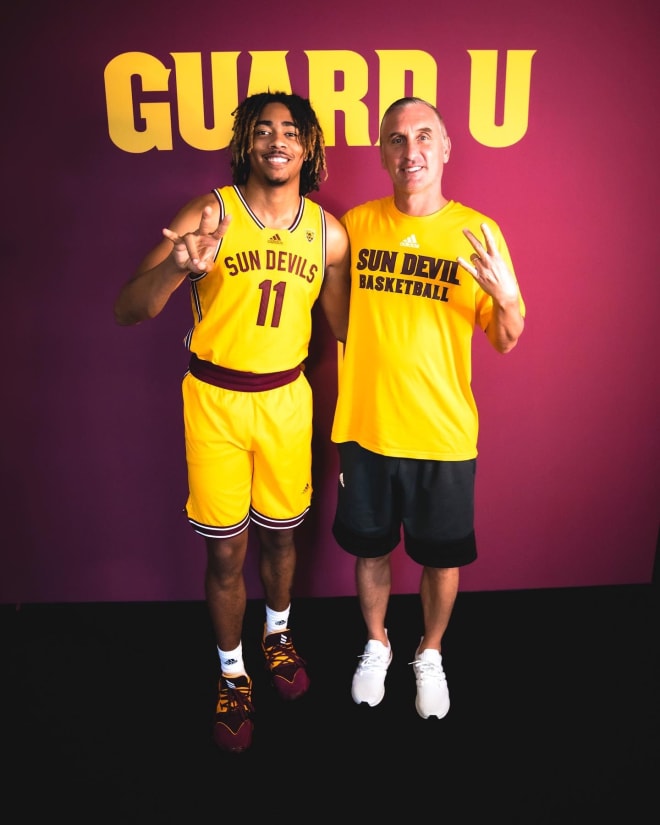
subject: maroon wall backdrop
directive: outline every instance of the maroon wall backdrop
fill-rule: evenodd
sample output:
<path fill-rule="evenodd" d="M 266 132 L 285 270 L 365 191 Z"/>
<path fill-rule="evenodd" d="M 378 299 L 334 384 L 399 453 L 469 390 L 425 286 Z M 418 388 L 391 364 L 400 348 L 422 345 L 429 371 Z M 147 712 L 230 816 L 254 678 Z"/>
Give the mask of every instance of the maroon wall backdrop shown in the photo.
<path fill-rule="evenodd" d="M 550 4 L 481 0 L 427 4 L 418 10 L 382 0 L 338 1 L 319 9 L 279 8 L 259 0 L 242 8 L 225 2 L 189 9 L 168 0 L 18 4 L 3 16 L 2 78 L 4 325 L 3 477 L 0 599 L 2 603 L 202 599 L 204 549 L 182 515 L 186 486 L 179 383 L 188 361 L 181 341 L 190 324 L 189 296 L 182 288 L 159 318 L 132 329 L 115 327 L 111 310 L 117 292 L 179 206 L 192 195 L 229 181 L 227 151 L 194 148 L 182 135 L 172 114 L 173 148 L 128 152 L 111 139 L 111 126 L 129 133 L 133 122 L 109 113 L 104 74 L 120 54 L 145 53 L 170 70 L 170 91 L 134 91 L 136 104 L 167 101 L 174 114 L 176 75 L 173 54 L 201 54 L 207 106 L 211 87 L 223 98 L 225 77 L 211 79 L 211 53 L 236 52 L 238 94 L 246 95 L 254 52 L 284 52 L 293 90 L 309 94 L 308 57 L 335 50 L 338 65 L 368 67 L 361 98 L 368 111 L 369 146 L 347 137 L 344 113 L 338 112 L 328 150 L 330 176 L 317 199 L 337 216 L 354 203 L 389 192 L 376 147 L 380 100 L 400 95 L 379 73 L 379 53 L 411 50 L 429 55 L 437 70 L 437 104 L 445 116 L 454 146 L 444 193 L 495 217 L 505 232 L 528 306 L 527 329 L 516 351 L 504 358 L 489 349 L 482 335 L 475 340 L 474 388 L 482 415 L 477 493 L 480 559 L 462 573 L 464 591 L 641 583 L 650 582 L 658 532 L 658 216 L 659 55 L 657 4 L 651 0 L 558 0 Z M 328 437 L 335 397 L 336 351 L 322 322 L 318 324 L 308 372 L 316 393 L 314 512 L 299 533 L 298 596 L 353 595 L 353 562 L 337 547 L 329 531 L 335 500 L 336 455 Z M 533 50 L 527 128 L 511 146 L 487 146 L 470 132 L 471 51 L 498 50 L 500 102 L 507 52 Z M 417 592 L 419 570 L 398 550 L 395 593 Z M 247 566 L 249 597 L 261 596 L 253 553 Z M 358 71 L 333 77 L 338 91 L 355 83 Z"/>

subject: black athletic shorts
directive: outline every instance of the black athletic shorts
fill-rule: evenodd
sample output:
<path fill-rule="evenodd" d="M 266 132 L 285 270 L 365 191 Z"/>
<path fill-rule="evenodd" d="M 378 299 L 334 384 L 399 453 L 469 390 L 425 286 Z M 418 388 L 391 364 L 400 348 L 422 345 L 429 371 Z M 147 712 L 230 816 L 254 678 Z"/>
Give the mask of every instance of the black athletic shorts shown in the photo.
<path fill-rule="evenodd" d="M 478 558 L 474 530 L 474 495 L 476 459 L 461 461 L 442 461 L 387 457 L 368 451 L 355 442 L 338 443 L 340 467 L 336 513 L 332 529 L 334 537 L 342 548 L 353 555 L 365 558 L 380 557 L 392 551 L 400 543 L 402 527 L 405 552 L 420 565 L 439 568 L 464 566 Z"/>

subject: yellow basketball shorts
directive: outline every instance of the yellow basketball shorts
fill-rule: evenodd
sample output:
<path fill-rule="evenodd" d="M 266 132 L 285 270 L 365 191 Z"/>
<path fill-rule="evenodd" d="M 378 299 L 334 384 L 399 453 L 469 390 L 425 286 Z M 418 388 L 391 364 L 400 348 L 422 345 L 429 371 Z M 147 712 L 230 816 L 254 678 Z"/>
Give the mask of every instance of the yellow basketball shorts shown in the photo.
<path fill-rule="evenodd" d="M 202 381 L 187 372 L 182 383 L 185 442 L 189 490 L 185 511 L 194 530 L 205 537 L 228 538 L 242 532 L 251 521 L 270 529 L 296 528 L 302 522 L 310 506 L 312 492 L 311 455 L 313 404 L 311 387 L 302 371 L 295 380 L 281 387 L 256 392 L 228 390 Z"/>

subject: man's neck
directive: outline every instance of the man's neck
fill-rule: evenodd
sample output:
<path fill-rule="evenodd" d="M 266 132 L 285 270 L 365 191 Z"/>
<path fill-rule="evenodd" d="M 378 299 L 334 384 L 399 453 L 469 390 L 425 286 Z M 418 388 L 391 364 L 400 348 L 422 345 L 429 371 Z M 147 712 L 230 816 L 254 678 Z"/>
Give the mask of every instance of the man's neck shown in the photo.
<path fill-rule="evenodd" d="M 449 201 L 440 192 L 428 193 L 430 192 L 407 193 L 399 191 L 394 191 L 394 202 L 398 210 L 406 215 L 418 217 L 431 215 L 441 210 Z"/>
<path fill-rule="evenodd" d="M 264 185 L 260 182 L 251 184 L 249 180 L 241 189 L 243 195 L 250 208 L 264 225 L 274 228 L 287 228 L 293 223 L 300 207 L 299 183 L 286 183 L 280 186 L 272 186 Z"/>

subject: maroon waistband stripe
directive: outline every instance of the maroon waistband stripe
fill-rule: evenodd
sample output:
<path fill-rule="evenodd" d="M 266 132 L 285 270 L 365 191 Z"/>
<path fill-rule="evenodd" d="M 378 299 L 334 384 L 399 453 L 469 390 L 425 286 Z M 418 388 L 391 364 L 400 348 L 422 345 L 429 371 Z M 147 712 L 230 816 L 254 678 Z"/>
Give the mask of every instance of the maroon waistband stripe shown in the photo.
<path fill-rule="evenodd" d="M 244 372 L 225 368 L 199 358 L 194 354 L 192 354 L 189 366 L 190 373 L 196 378 L 206 383 L 229 390 L 248 392 L 256 392 L 270 390 L 283 386 L 292 382 L 300 375 L 301 369 L 300 365 L 285 371 L 269 373 L 260 373 Z"/>

